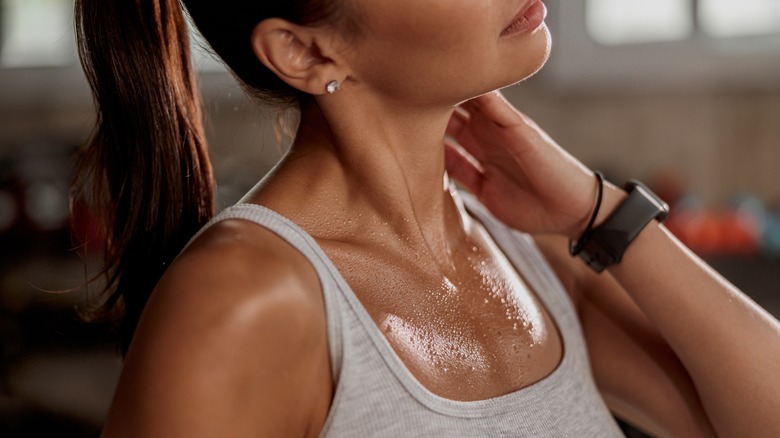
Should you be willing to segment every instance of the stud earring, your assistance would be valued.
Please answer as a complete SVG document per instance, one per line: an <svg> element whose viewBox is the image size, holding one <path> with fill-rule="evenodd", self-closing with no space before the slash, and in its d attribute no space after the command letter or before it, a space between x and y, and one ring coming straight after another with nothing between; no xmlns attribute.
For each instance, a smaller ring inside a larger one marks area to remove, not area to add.
<svg viewBox="0 0 780 438"><path fill-rule="evenodd" d="M338 81L334 80L327 83L326 88L327 93L331 95L335 93L340 89L340 85Z"/></svg>

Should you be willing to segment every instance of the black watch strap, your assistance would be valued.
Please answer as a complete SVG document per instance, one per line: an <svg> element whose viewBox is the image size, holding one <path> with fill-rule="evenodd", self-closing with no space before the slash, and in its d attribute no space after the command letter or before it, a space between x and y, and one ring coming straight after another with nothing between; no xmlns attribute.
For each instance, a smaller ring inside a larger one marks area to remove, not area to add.
<svg viewBox="0 0 780 438"><path fill-rule="evenodd" d="M626 184L625 189L628 193L628 197L617 208L606 221L585 236L586 241L582 245L582 251L578 254L589 266L597 272L601 272L609 266L620 262L626 250L630 244L647 225L651 221L655 219L661 222L668 216L669 206L640 182L632 180Z"/></svg>

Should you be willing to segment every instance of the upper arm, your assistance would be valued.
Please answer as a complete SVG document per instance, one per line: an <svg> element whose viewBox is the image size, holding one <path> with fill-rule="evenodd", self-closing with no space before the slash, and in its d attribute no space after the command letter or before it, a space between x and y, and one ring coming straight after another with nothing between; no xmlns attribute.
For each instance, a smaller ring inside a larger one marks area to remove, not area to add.
<svg viewBox="0 0 780 438"><path fill-rule="evenodd" d="M622 287L606 272L599 275L587 268L585 264L569 255L566 240L552 237L536 238L539 246L568 289L577 308L583 329L595 381L609 407L616 415L658 437L673 436L715 436L691 380L682 364L666 342Z"/></svg>
<svg viewBox="0 0 780 438"><path fill-rule="evenodd" d="M316 275L305 259L275 236L262 236L269 245L261 250L238 241L226 242L218 238L183 255L164 276L148 303L125 361L125 365L104 432L105 436L232 436L305 436L318 388L326 394L330 379L329 367L320 360L327 355L324 315Z"/></svg>

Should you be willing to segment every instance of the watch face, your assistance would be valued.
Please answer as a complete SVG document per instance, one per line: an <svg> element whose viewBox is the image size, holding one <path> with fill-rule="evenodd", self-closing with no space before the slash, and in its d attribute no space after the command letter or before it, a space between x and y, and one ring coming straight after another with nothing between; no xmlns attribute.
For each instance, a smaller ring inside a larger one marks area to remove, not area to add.
<svg viewBox="0 0 780 438"><path fill-rule="evenodd" d="M638 190L648 201L654 205L658 212L658 213L654 218L660 222L662 222L668 217L670 208L666 202L665 202L642 183L635 180L627 182L627 190L630 194L634 190Z"/></svg>

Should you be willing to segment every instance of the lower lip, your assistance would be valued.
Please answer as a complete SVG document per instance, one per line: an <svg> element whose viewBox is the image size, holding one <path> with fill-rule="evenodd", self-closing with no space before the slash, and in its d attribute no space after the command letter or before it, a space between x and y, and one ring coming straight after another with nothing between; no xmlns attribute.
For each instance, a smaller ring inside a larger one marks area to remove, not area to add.
<svg viewBox="0 0 780 438"><path fill-rule="evenodd" d="M528 8L520 19L513 23L501 33L502 37L526 33L537 29L543 24L547 14L547 10L546 7L542 1L536 1Z"/></svg>

